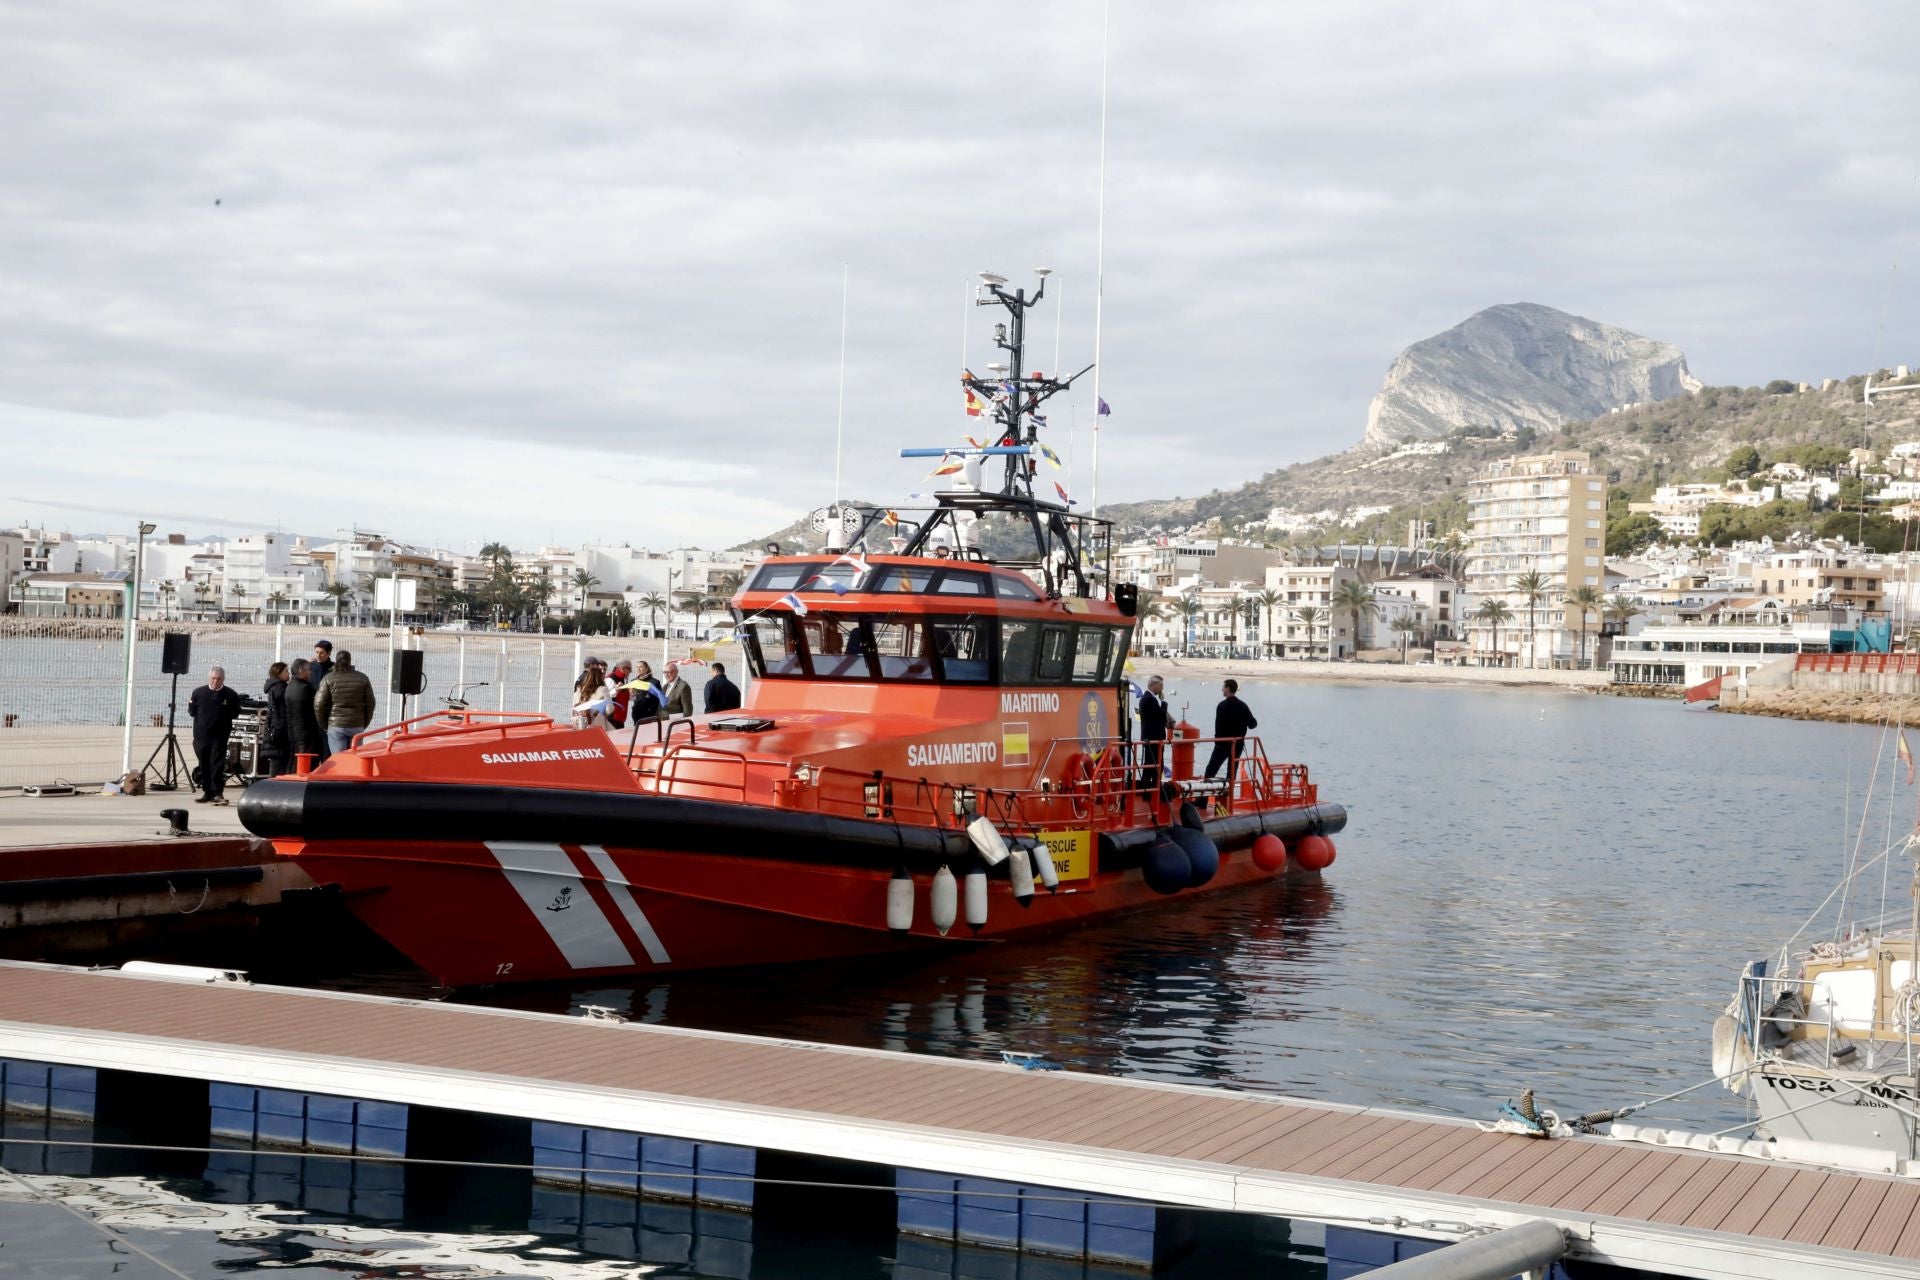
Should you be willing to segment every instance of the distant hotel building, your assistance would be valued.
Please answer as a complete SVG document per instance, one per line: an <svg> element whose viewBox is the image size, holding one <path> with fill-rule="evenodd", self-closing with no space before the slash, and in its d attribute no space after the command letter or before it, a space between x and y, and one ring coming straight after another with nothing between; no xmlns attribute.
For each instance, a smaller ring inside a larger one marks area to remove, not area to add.
<svg viewBox="0 0 1920 1280"><path fill-rule="evenodd" d="M1498 653L1494 651L1495 628L1473 617L1467 618L1474 659L1485 664L1542 666L1573 661L1579 636L1579 618L1569 620L1563 597L1582 586L1601 587L1604 583L1606 479L1591 473L1587 453L1563 452L1504 459L1469 481L1467 494L1470 546L1464 590L1476 607L1489 599L1504 600L1513 616L1498 627ZM1530 647L1527 597L1514 589L1515 579L1536 570L1547 586L1532 606L1533 638ZM1601 621L1596 612L1588 618L1589 655Z"/></svg>

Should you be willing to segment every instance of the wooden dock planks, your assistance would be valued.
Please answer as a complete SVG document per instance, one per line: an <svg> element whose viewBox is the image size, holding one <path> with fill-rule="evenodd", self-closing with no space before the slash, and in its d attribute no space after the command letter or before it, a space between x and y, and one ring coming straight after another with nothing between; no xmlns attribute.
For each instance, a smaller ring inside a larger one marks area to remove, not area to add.
<svg viewBox="0 0 1920 1280"><path fill-rule="evenodd" d="M340 1059L809 1115L836 1122L900 1127L994 1140L1163 1158L1233 1177L1245 1171L1334 1180L1359 1188L1440 1194L1567 1218L1595 1216L1901 1259L1920 1259L1920 1188L1908 1182L1593 1139L1534 1140L1396 1112L1272 1099L1221 1090L1049 1072L1017 1072L1005 1066L452 1005L245 987L212 987L31 965L0 965L0 1025L230 1047L237 1053Z"/></svg>

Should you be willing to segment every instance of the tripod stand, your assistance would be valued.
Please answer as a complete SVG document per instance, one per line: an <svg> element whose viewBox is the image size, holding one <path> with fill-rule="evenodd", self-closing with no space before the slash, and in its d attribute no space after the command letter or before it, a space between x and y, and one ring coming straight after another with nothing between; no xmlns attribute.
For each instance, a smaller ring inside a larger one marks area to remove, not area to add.
<svg viewBox="0 0 1920 1280"><path fill-rule="evenodd" d="M190 771L175 734L175 714L177 705L178 673L173 673L166 734L142 768L141 773L155 772L157 776L151 788L156 791L178 790L181 775ZM157 770L154 762L164 754L164 764Z"/></svg>

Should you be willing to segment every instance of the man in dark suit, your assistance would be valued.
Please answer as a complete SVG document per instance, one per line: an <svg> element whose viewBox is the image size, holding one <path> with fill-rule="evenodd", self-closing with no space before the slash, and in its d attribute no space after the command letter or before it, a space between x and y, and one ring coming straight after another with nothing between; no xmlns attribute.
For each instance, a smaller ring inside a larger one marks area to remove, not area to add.
<svg viewBox="0 0 1920 1280"><path fill-rule="evenodd" d="M226 761L231 728L241 709L239 696L226 686L223 667L210 667L207 685L194 690L189 701L189 715L193 723L193 743L199 766L200 795L195 798L196 803L228 804L223 794L226 778Z"/></svg>
<svg viewBox="0 0 1920 1280"><path fill-rule="evenodd" d="M704 711L709 714L719 713L739 709L742 700L739 689L726 675L724 665L717 662L711 666L711 677L705 684L703 696Z"/></svg>
<svg viewBox="0 0 1920 1280"><path fill-rule="evenodd" d="M1160 783L1163 745L1168 735L1168 709L1164 697L1164 683L1161 676L1155 675L1150 678L1139 700L1137 710L1138 733L1141 744L1141 772L1139 785L1142 790L1156 790Z"/></svg>
<svg viewBox="0 0 1920 1280"><path fill-rule="evenodd" d="M1246 704L1237 697L1238 686L1236 680L1226 679L1222 685L1223 700L1217 705L1214 731L1215 743L1203 776L1210 780L1214 778L1222 763L1228 763L1227 782L1231 789L1246 734L1257 726L1257 721Z"/></svg>

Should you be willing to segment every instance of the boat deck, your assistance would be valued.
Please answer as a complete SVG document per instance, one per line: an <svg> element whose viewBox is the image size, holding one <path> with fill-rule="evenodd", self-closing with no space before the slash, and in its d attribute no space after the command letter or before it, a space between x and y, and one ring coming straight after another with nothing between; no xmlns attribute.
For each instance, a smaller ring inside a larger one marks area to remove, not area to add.
<svg viewBox="0 0 1920 1280"><path fill-rule="evenodd" d="M1460 1222L1490 1228L1543 1217L1571 1231L1577 1255L1682 1275L1803 1277L1920 1275L1920 1185L1902 1180L1583 1138L1547 1141L1484 1133L1469 1123L1382 1109L1306 1102L1229 1091L551 1015L278 988L203 985L36 965L0 964L0 1051L10 1057L264 1085L772 1148L1188 1205L1324 1220L1410 1219L1391 1230L1458 1239Z"/></svg>

